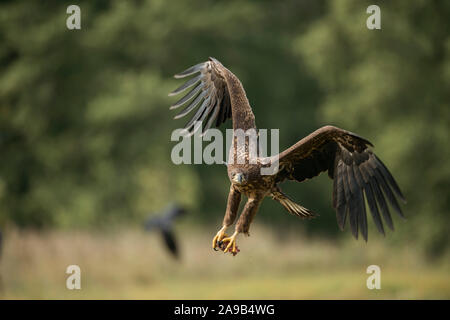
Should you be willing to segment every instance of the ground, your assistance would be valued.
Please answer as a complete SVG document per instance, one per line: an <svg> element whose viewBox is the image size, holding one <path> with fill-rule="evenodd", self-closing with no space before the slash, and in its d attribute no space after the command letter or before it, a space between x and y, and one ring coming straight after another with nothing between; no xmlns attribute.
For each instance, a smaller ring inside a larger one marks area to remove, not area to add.
<svg viewBox="0 0 450 320"><path fill-rule="evenodd" d="M41 299L268 299L428 299L450 299L450 260L445 257L435 261L428 260L413 247L403 246L393 247L381 238L373 239L367 243L350 239L339 243L330 240L308 239L293 235L280 239L262 226L254 225L252 229L252 237L238 239L241 251L236 257L211 250L211 238L216 232L215 228L189 229L177 230L179 236L183 236L180 261L173 260L165 251L157 234L147 234L140 230L122 230L103 232L84 232L64 231L31 232L7 231L5 238L5 246L0 266L2 278L0 297L12 299L20 298ZM67 290L66 285L66 267L75 264L81 267L81 290ZM381 290L368 290L366 268L373 263L381 267Z"/></svg>

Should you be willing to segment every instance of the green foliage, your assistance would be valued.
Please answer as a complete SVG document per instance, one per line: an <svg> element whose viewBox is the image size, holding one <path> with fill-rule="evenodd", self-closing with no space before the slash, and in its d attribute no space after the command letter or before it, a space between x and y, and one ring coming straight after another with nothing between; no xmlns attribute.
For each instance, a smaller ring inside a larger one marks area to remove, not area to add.
<svg viewBox="0 0 450 320"><path fill-rule="evenodd" d="M183 203L193 211L192 220L220 223L225 207L228 184L224 166L176 166L170 162L171 131L183 125L184 121L174 121L168 107L173 100L166 95L179 84L171 75L210 56L216 57L238 75L245 87L260 128L280 128L280 148L285 148L321 125L332 124L363 135L375 144L377 153L395 175L409 202L405 209L408 222L397 222L398 232L393 241L417 239L436 254L450 243L446 229L449 222L450 165L447 144L449 135L450 39L448 35L450 6L446 1L381 2L382 29L370 31L365 25L368 1L205 1L150 1L80 1L82 30L69 31L65 26L67 4L59 1L34 2L26 1L5 2L0 5L0 210L0 223L11 222L20 226L94 227L139 222L151 211L157 210L174 200ZM258 217L261 221L324 234L337 234L337 228L331 204L331 182L326 176L301 185L289 183L284 189L305 206L322 215L313 222L294 221L277 203L265 202Z"/></svg>

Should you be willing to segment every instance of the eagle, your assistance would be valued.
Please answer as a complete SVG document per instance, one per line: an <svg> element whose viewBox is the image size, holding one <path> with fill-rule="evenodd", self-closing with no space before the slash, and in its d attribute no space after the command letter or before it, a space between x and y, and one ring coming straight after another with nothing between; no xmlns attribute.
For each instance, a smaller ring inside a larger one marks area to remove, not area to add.
<svg viewBox="0 0 450 320"><path fill-rule="evenodd" d="M337 224L342 231L348 219L352 235L358 240L359 232L367 242L368 234L366 202L378 231L385 235L383 220L392 231L394 228L389 206L393 208L400 216L404 217L397 199L406 203L405 198L392 175L384 164L371 150L372 143L357 134L330 125L320 128L277 155L269 157L257 157L256 161L250 161L249 140L239 144L234 139L229 152L229 159L244 158L244 163L237 161L228 161L227 166L228 177L231 182L225 214L221 228L213 238L212 247L235 255L240 251L237 246L237 237L241 234L249 235L249 228L264 198L269 197L278 202L290 213L301 218L311 218L316 215L310 210L297 203L280 189L280 185L283 181L290 180L301 182L314 177L325 171L333 181L332 204L336 212ZM170 109L184 108L174 117L178 119L196 111L184 127L185 136L191 135L200 127L205 132L212 126L218 127L231 117L234 133L238 130L257 130L254 115L242 84L238 78L215 58L210 57L206 62L199 63L176 75L176 79L190 77L185 83L169 94L169 96L185 93L183 97L172 105ZM248 199L236 223L234 232L230 237L225 232L235 222L243 194ZM273 161L278 161L278 170L272 174L261 174L261 168Z"/></svg>

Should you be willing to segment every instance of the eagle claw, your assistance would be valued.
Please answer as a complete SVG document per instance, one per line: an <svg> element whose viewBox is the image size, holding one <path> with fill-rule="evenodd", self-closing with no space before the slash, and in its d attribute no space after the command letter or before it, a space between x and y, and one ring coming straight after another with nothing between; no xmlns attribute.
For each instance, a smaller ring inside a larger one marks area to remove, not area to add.
<svg viewBox="0 0 450 320"><path fill-rule="evenodd" d="M225 233L225 231L226 227L222 227L213 239L212 243L212 247L215 251L219 251L215 248L219 247L222 251L221 245L222 247L222 240L227 237L228 237Z"/></svg>
<svg viewBox="0 0 450 320"><path fill-rule="evenodd" d="M221 241L220 242L219 248L225 253L230 252L234 256L241 251L239 249L236 244L236 242L237 232L235 232L231 237L227 237L225 238Z"/></svg>

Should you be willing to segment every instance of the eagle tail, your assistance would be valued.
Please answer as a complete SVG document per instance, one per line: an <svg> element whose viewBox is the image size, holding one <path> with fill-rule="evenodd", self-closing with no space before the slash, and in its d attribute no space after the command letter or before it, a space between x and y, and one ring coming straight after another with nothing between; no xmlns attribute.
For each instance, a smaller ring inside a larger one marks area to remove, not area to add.
<svg viewBox="0 0 450 320"><path fill-rule="evenodd" d="M271 195L272 198L282 204L287 211L292 214L302 218L312 218L316 216L317 215L310 210L296 203L286 195L278 189L274 189L276 190L272 190Z"/></svg>

